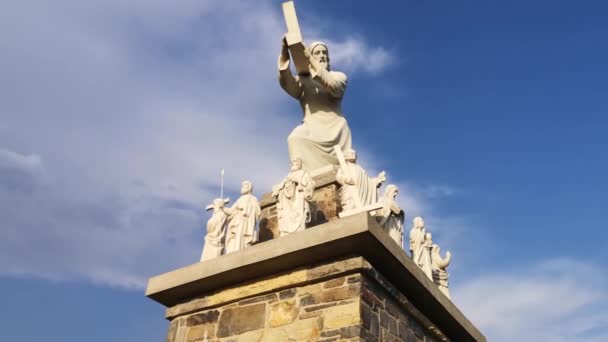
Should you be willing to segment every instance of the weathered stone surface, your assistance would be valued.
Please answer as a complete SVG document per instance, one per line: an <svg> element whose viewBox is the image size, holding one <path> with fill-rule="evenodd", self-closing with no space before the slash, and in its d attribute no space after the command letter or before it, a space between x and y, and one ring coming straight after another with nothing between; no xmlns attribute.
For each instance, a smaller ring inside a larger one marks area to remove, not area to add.
<svg viewBox="0 0 608 342"><path fill-rule="evenodd" d="M325 282L326 283L322 286L325 288L327 288L338 287L343 285L346 279L345 277L341 277L336 279L335 279Z"/></svg>
<svg viewBox="0 0 608 342"><path fill-rule="evenodd" d="M188 331L186 339L187 342L191 342L203 340L206 338L209 339L215 337L215 332L217 325L215 324L201 324L203 325L192 326Z"/></svg>
<svg viewBox="0 0 608 342"><path fill-rule="evenodd" d="M200 297L187 303L175 305L181 309L171 308L173 315L167 338L167 342L201 342L207 339L211 342L266 341L320 341L324 340L351 341L450 341L410 301L407 297L366 260L358 256L340 256L329 261L296 268L241 282L234 282L232 286L208 293L201 293Z"/></svg>
<svg viewBox="0 0 608 342"><path fill-rule="evenodd" d="M323 310L323 327L326 329L335 329L356 324L361 322L360 312L359 307L360 307L359 302L355 302L350 304L331 307Z"/></svg>
<svg viewBox="0 0 608 342"><path fill-rule="evenodd" d="M310 294L305 296L300 299L300 305L304 306L336 301L352 298L359 294L359 286L346 286L344 287L334 288L323 291L318 293Z"/></svg>
<svg viewBox="0 0 608 342"><path fill-rule="evenodd" d="M273 293L270 294L261 296L258 296L240 301L239 300L238 305L247 305L260 302L273 302L277 300L277 294Z"/></svg>
<svg viewBox="0 0 608 342"><path fill-rule="evenodd" d="M193 326L202 324L215 323L216 323L219 317L219 311L217 310L212 310L192 315L187 318L186 322L186 326Z"/></svg>
<svg viewBox="0 0 608 342"><path fill-rule="evenodd" d="M320 335L322 337L331 337L341 335L341 330L339 329L336 329L332 330L322 331Z"/></svg>
<svg viewBox="0 0 608 342"><path fill-rule="evenodd" d="M219 337L225 337L238 335L245 332L264 328L265 324L266 310L266 303L260 303L247 306L243 306L227 309L221 313L219 320L217 335Z"/></svg>
<svg viewBox="0 0 608 342"><path fill-rule="evenodd" d="M270 327L276 327L292 323L298 316L300 310L296 307L294 299L290 301L285 301L277 303L272 305L270 309L270 314L269 321Z"/></svg>
<svg viewBox="0 0 608 342"><path fill-rule="evenodd" d="M342 338L352 338L360 336L361 332L361 328L360 325L354 325L352 326L344 327L340 329L340 334Z"/></svg>
<svg viewBox="0 0 608 342"><path fill-rule="evenodd" d="M176 335L178 327L178 319L174 319L170 324L169 326L168 333L166 338L166 342L174 342L175 340Z"/></svg>
<svg viewBox="0 0 608 342"><path fill-rule="evenodd" d="M279 299L282 300L294 297L297 291L295 290L297 289L289 289L287 290L286 290L279 292Z"/></svg>

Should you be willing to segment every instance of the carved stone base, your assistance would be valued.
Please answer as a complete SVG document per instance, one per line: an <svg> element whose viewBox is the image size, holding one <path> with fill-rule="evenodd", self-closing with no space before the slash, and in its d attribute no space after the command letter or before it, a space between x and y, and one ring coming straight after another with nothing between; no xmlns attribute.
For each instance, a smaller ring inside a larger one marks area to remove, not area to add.
<svg viewBox="0 0 608 342"><path fill-rule="evenodd" d="M341 209L338 191L340 185L336 180L336 169L333 167L328 167L310 173L316 184L313 196L313 202L311 206L312 218L311 222L307 224L307 228L313 227L339 218L338 215ZM259 241L263 242L279 237L278 227L277 212L276 207L277 203L276 199L271 196L271 193L265 193L260 200L261 211L259 227Z"/></svg>
<svg viewBox="0 0 608 342"><path fill-rule="evenodd" d="M186 267L150 279L146 295L166 306L166 317L170 322L167 342L217 341L482 341L486 339L439 290L366 212L326 223L300 232L252 246L240 251Z"/></svg>

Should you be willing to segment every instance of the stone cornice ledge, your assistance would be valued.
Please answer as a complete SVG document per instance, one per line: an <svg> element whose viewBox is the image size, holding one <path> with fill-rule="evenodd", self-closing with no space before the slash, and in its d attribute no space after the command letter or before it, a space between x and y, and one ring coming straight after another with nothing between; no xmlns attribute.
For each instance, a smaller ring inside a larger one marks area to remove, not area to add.
<svg viewBox="0 0 608 342"><path fill-rule="evenodd" d="M348 255L361 255L377 270L409 299L411 303L439 327L452 341L486 341L485 337L435 285L424 274L411 260L407 254L378 225L373 218L366 213L362 213L313 227L300 232L252 246L238 252L195 264L151 278L148 283L146 296L168 307L176 305L206 293L272 274Z"/></svg>

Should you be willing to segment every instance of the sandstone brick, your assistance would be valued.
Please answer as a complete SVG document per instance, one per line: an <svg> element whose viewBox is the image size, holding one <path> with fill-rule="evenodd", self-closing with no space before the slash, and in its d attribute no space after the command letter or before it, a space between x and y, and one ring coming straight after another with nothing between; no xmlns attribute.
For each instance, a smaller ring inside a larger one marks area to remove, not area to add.
<svg viewBox="0 0 608 342"><path fill-rule="evenodd" d="M398 335L398 333L397 320L391 317L390 316L389 323L389 331L392 333L390 334Z"/></svg>
<svg viewBox="0 0 608 342"><path fill-rule="evenodd" d="M272 305L270 309L269 323L270 327L276 327L284 325L289 324L295 320L298 316L299 310L295 305L295 301L285 301L277 303Z"/></svg>
<svg viewBox="0 0 608 342"><path fill-rule="evenodd" d="M217 325L215 324L201 324L203 325L192 326L188 331L186 339L186 342L192 342L216 337L215 336L215 332Z"/></svg>
<svg viewBox="0 0 608 342"><path fill-rule="evenodd" d="M217 310L212 310L196 314L189 316L186 320L186 326L193 326L202 324L215 323L216 323L219 317L219 311Z"/></svg>
<svg viewBox="0 0 608 342"><path fill-rule="evenodd" d="M330 280L324 283L323 287L326 288L331 288L341 286L343 285L346 279L345 277L340 277L342 278L338 278Z"/></svg>
<svg viewBox="0 0 608 342"><path fill-rule="evenodd" d="M238 305L247 305L260 302L272 302L277 300L277 295L276 293L266 294L268 295L259 296L243 300L238 302Z"/></svg>
<svg viewBox="0 0 608 342"><path fill-rule="evenodd" d="M308 312L300 313L300 314L298 318L301 320L302 320L314 317L319 317L322 315L322 311L320 310L316 311Z"/></svg>
<svg viewBox="0 0 608 342"><path fill-rule="evenodd" d="M333 329L335 330L330 330L322 331L320 335L322 337L331 337L341 335L341 330L339 329Z"/></svg>
<svg viewBox="0 0 608 342"><path fill-rule="evenodd" d="M252 305L236 307L224 310L220 315L217 334L218 337L225 337L238 335L244 332L264 328L266 313L266 302Z"/></svg>
<svg viewBox="0 0 608 342"><path fill-rule="evenodd" d="M379 313L380 321L380 325L385 328L388 328L389 324L389 322L388 313L387 313L383 310L382 309Z"/></svg>
<svg viewBox="0 0 608 342"><path fill-rule="evenodd" d="M347 283L351 284L353 283L357 283L361 281L361 275L359 274L354 274L354 275L347 277Z"/></svg>
<svg viewBox="0 0 608 342"><path fill-rule="evenodd" d="M326 329L335 329L353 325L361 322L360 311L360 306L359 302L355 302L347 305L335 306L323 310L323 327Z"/></svg>
<svg viewBox="0 0 608 342"><path fill-rule="evenodd" d="M381 299L371 290L367 287L365 286L361 288L361 296L362 300L368 304L372 310L383 309L384 307L384 301Z"/></svg>
<svg viewBox="0 0 608 342"><path fill-rule="evenodd" d="M372 312L370 316L370 330L372 334L377 335L378 335L380 327L379 324L379 318L377 313Z"/></svg>
<svg viewBox="0 0 608 342"><path fill-rule="evenodd" d="M296 293L296 289L292 288L293 289L289 289L279 292L279 299L282 300L294 297Z"/></svg>
<svg viewBox="0 0 608 342"><path fill-rule="evenodd" d="M303 309L307 312L309 312L321 310L325 308L337 305L337 303L327 303L325 304L318 305L314 306L306 307Z"/></svg>
<svg viewBox="0 0 608 342"><path fill-rule="evenodd" d="M359 288L356 286L346 286L344 287L334 288L323 291L319 293L312 294L302 297L300 301L300 305L304 306L317 304L322 303L338 301L351 298L358 296L359 292Z"/></svg>
<svg viewBox="0 0 608 342"><path fill-rule="evenodd" d="M351 338L360 336L361 332L361 327L358 325L354 325L352 326L344 327L340 329L340 334L341 338Z"/></svg>

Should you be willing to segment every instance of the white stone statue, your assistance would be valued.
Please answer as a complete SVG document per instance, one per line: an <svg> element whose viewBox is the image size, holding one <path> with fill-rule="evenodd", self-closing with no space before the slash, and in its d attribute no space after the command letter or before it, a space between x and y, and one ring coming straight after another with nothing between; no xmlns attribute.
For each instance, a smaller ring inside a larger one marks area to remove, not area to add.
<svg viewBox="0 0 608 342"><path fill-rule="evenodd" d="M396 243L403 249L403 235L404 211L399 206L396 201L399 190L396 185L391 184L386 187L383 197L380 201L382 208L376 211L376 217L379 223Z"/></svg>
<svg viewBox="0 0 608 342"><path fill-rule="evenodd" d="M241 191L241 196L231 208L223 208L223 210L228 216L228 222L225 243L225 254L231 253L242 249L256 242L258 237L258 233L256 229L256 225L261 211L257 198L252 194L253 186L251 182L246 180L242 182Z"/></svg>
<svg viewBox="0 0 608 342"><path fill-rule="evenodd" d="M207 223L207 232L205 237L205 241L200 261L209 260L219 256L222 254L224 247L224 239L227 223L227 214L222 210L229 199L219 199L215 199L211 205L207 206L206 211L213 210L212 216Z"/></svg>
<svg viewBox="0 0 608 342"><path fill-rule="evenodd" d="M341 185L339 192L340 200L343 212L359 209L372 205L377 204L378 200L378 189L386 179L386 175L383 170L377 177L369 177L366 171L356 163L357 159L357 155L355 151L351 149L344 152L345 163L344 167L340 167L337 172L336 177L337 182Z"/></svg>
<svg viewBox="0 0 608 342"><path fill-rule="evenodd" d="M279 232L279 236L282 236L306 229L306 223L311 222L311 217L310 202L312 198L315 185L307 170L303 168L301 159L296 157L291 159L291 169L289 173L281 183L274 186L272 195L278 199L277 210Z"/></svg>
<svg viewBox="0 0 608 342"><path fill-rule="evenodd" d="M448 298L452 298L450 296L448 285L448 277L449 275L446 269L449 265L451 261L451 255L450 251L446 251L446 257L442 259L440 252L440 248L437 244L433 244L431 253L432 265L432 272L433 280L438 287L441 292L445 294Z"/></svg>
<svg viewBox="0 0 608 342"><path fill-rule="evenodd" d="M286 93L299 101L303 112L303 122L293 130L287 139L290 159L297 156L302 159L303 167L308 170L314 170L329 164L338 166L338 161L333 150L334 145L339 145L343 151L351 149L351 132L342 113L341 104L347 85L347 77L344 73L331 70L330 61L327 45L321 42L316 42L311 44L305 54L310 64L310 73L304 73L294 77L290 70L290 55L285 36L282 43L282 51L278 60L279 78L280 84Z"/></svg>
<svg viewBox="0 0 608 342"><path fill-rule="evenodd" d="M424 221L422 217L415 217L413 220L413 226L410 232L410 250L412 259L417 266L421 268L426 275L432 280L432 271L430 255L430 249L432 246L428 244L427 238L431 238L430 234L427 234Z"/></svg>

